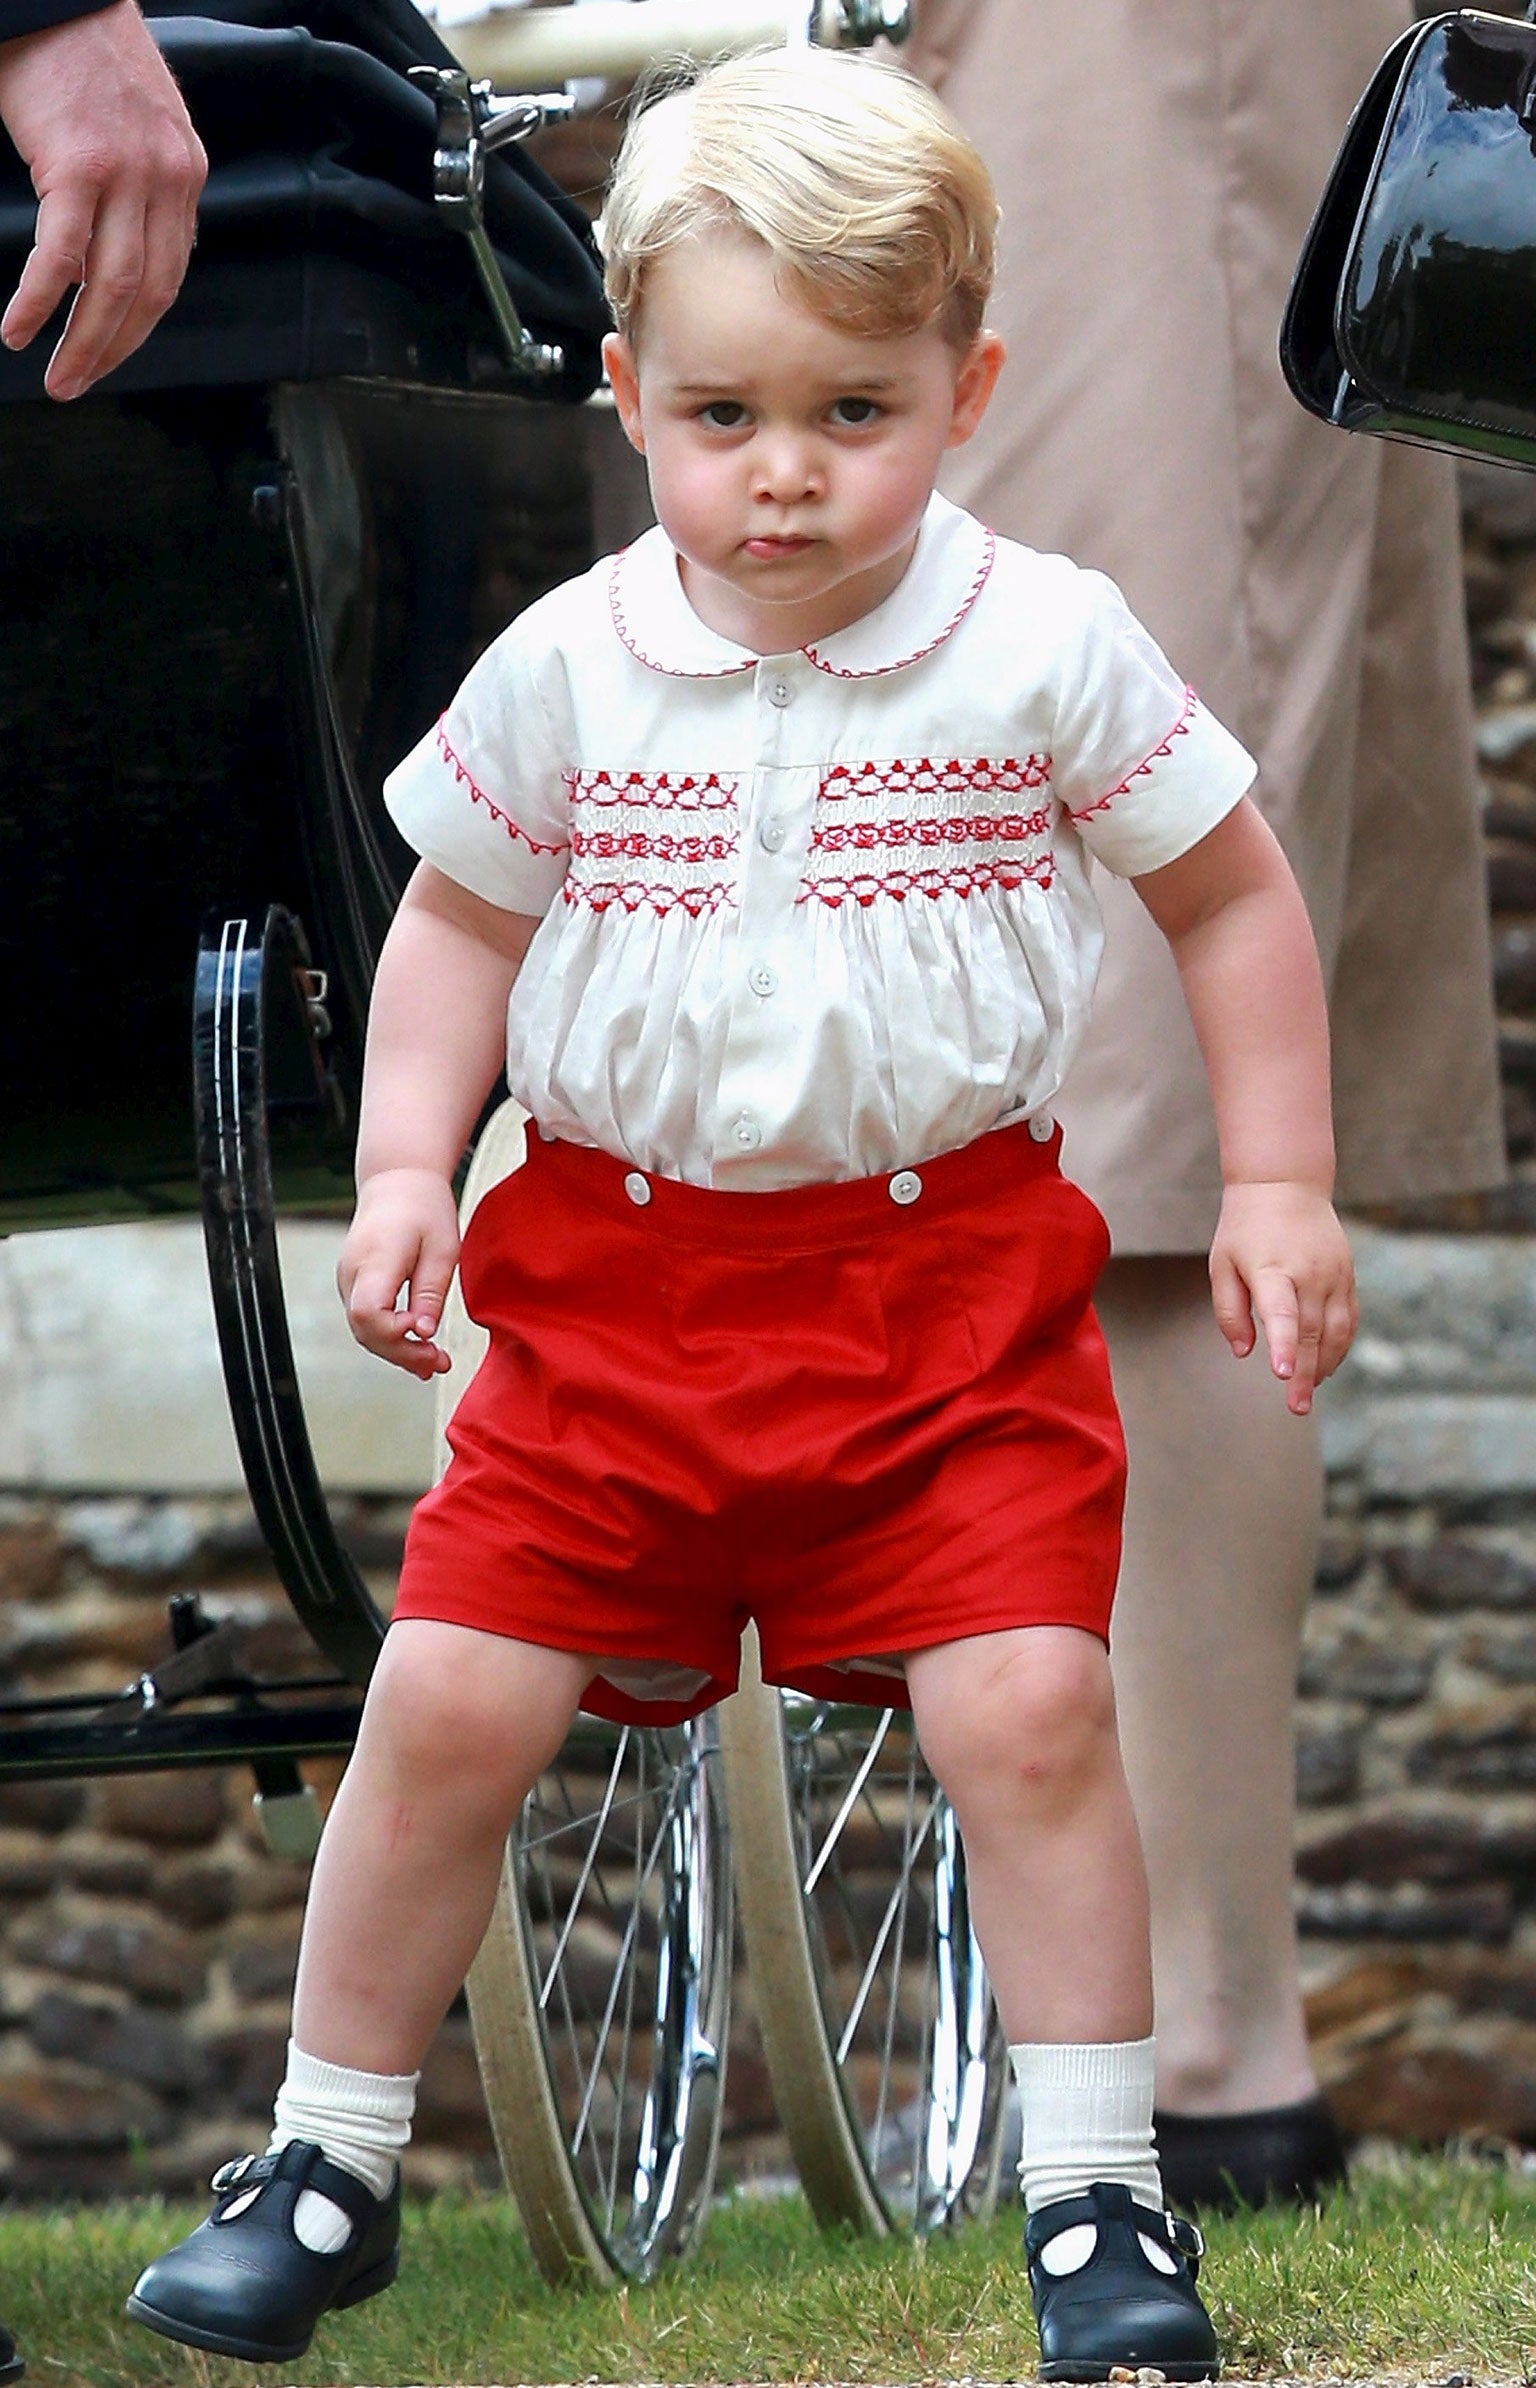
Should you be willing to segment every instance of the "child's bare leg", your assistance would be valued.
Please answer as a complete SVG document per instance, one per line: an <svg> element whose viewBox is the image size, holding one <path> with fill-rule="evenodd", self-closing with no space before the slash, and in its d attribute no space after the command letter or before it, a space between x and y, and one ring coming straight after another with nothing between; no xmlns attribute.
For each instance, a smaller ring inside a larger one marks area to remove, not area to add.
<svg viewBox="0 0 1536 2388"><path fill-rule="evenodd" d="M332 1808L313 1873L295 1995L293 2038L312 2058L385 2076L414 2072L473 1958L491 1912L505 1838L527 1792L558 1749L593 1668L592 1659L443 1623L411 1619L391 1628L373 1678L355 1751Z"/></svg>
<svg viewBox="0 0 1536 2388"><path fill-rule="evenodd" d="M915 1654L906 1667L914 1717L926 1758L955 1810L964 1838L972 1910L1009 2043L1123 2041L1145 2039L1152 2027L1148 1900L1140 1844L1120 1756L1107 1654L1095 1637L1068 1627L1038 1627L972 1637Z"/></svg>
<svg viewBox="0 0 1536 2388"><path fill-rule="evenodd" d="M1039 1627L973 1637L909 1657L907 1681L923 1751L955 1810L964 1838L973 1917L1008 2039L1023 2102L1022 2186L1030 2217L1025 2238L1046 2379L1098 2379L1150 2365L1171 2381L1211 2377L1218 2347L1187 2262L1191 2250L1162 2216L1162 2188L1154 2147L1151 1959L1146 1875L1119 1750L1107 1653L1095 1636L1068 1627Z"/></svg>
<svg viewBox="0 0 1536 2388"><path fill-rule="evenodd" d="M225 2179L211 2219L140 2277L128 2311L163 2335L215 2352L258 2361L291 2361L303 2352L318 2316L387 2288L398 2264L398 2153L408 2139L418 2068L436 2026L469 1967L493 1906L504 1840L525 1794L560 1744L592 1669L592 1660L437 1622L409 1620L391 1629L373 1679L355 1751L328 1821L312 1884L301 1955L293 2040L269 2150Z"/></svg>

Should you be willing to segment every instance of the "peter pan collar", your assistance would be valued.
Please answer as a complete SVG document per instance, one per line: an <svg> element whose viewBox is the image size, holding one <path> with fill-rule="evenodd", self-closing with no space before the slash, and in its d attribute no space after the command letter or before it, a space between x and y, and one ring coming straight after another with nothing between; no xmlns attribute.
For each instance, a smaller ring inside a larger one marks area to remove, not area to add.
<svg viewBox="0 0 1536 2388"><path fill-rule="evenodd" d="M991 571L995 549L994 536L970 515L935 492L925 512L911 564L895 590L880 606L836 634L801 650L813 665L834 678L857 679L897 671L924 658L948 639L973 607ZM657 526L611 560L608 578L609 607L615 631L629 651L652 670L687 678L716 678L753 670L762 658L713 632L696 614L684 594L675 549Z"/></svg>

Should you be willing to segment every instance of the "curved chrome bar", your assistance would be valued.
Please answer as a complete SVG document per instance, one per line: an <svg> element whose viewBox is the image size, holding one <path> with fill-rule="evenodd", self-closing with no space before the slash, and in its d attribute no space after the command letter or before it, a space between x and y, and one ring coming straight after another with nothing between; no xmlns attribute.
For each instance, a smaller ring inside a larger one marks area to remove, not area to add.
<svg viewBox="0 0 1536 2388"><path fill-rule="evenodd" d="M210 1282L232 1420L253 1508L294 1610L322 1652L352 1682L366 1683L382 1643L384 1623L331 1521L312 1453L288 1330L277 1246L268 1119L268 1009L286 998L293 1006L292 1028L314 1065L314 1100L325 1102L325 1084L315 1049L319 993L299 983L310 962L299 922L273 905L258 939L245 918L209 922L200 945L194 1002L194 1080L198 1161Z"/></svg>

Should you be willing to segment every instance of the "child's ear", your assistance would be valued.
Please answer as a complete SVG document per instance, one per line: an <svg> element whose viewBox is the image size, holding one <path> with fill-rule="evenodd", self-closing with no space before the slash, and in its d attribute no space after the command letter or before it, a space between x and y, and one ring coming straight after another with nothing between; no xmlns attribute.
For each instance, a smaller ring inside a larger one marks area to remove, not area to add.
<svg viewBox="0 0 1536 2388"><path fill-rule="evenodd" d="M605 337L602 346L602 357L621 423L628 439L637 452L644 455L645 447L641 420L637 368L633 348L623 334L611 333Z"/></svg>
<svg viewBox="0 0 1536 2388"><path fill-rule="evenodd" d="M977 335L961 361L956 380L952 416L945 446L954 447L965 443L976 431L991 398L1006 356L1005 344L997 333L983 328Z"/></svg>

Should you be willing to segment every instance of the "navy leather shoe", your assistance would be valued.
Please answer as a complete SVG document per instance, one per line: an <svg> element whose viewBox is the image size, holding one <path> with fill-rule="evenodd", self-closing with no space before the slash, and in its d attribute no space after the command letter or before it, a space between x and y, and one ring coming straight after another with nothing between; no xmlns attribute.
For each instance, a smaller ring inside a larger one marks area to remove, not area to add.
<svg viewBox="0 0 1536 2388"><path fill-rule="evenodd" d="M1194 2284L1204 2243L1192 2223L1137 2205L1124 2185L1095 2183L1084 2196L1059 2201L1037 2211L1026 2224L1025 2245L1041 2343L1041 2380L1099 2383L1115 2369L1155 2368L1170 2382L1212 2381L1220 2373L1216 2334ZM1058 2276L1044 2268L1042 2252L1065 2231L1084 2224L1095 2227L1094 2251L1080 2268ZM1155 2263L1141 2243L1145 2236L1171 2266Z"/></svg>
<svg viewBox="0 0 1536 2388"><path fill-rule="evenodd" d="M0 2325L0 2384L22 2379L26 2365L16 2352L15 2344L10 2332Z"/></svg>
<svg viewBox="0 0 1536 2388"><path fill-rule="evenodd" d="M289 2362L306 2352L316 2322L325 2312L353 2306L389 2287L398 2272L399 2176L387 2197L377 2199L355 2175L329 2162L315 2143L296 2142L275 2155L244 2157L222 2167L212 2181L219 2198L210 2217L178 2246L145 2270L126 2304L129 2316L169 2339L252 2362ZM298 2196L307 2186L339 2206L352 2224L351 2237L335 2254L318 2254L304 2246L292 2229ZM242 2210L230 2213L254 2189L260 2193Z"/></svg>

